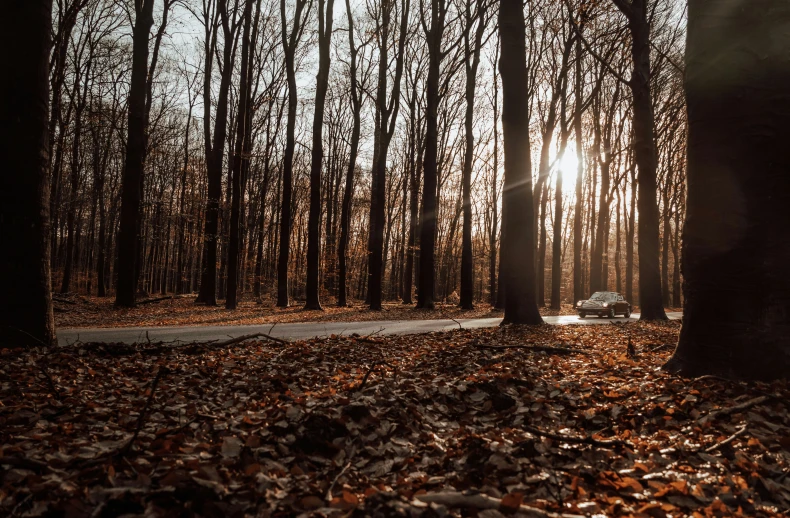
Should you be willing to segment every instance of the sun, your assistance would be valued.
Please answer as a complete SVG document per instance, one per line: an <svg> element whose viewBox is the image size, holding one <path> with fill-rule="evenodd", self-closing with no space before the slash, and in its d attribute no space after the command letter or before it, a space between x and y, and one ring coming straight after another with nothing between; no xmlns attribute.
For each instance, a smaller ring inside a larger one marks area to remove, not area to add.
<svg viewBox="0 0 790 518"><path fill-rule="evenodd" d="M562 173L564 185L573 185L576 181L578 161L575 150L570 149L566 149L562 156L558 159L558 165L559 169Z"/></svg>

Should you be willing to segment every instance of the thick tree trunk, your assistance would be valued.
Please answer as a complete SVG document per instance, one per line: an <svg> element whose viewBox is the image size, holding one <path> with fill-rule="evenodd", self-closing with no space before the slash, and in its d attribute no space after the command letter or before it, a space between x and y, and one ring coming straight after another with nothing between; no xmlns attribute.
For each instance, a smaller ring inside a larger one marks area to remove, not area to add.
<svg viewBox="0 0 790 518"><path fill-rule="evenodd" d="M56 344L51 295L49 253L49 143L48 118L49 96L48 67L50 46L52 6L51 0L15 0L4 7L6 22L0 36L0 46L3 50L0 65L7 75L0 85L0 161L3 165L0 171L0 242L4 243L0 259L0 284L3 288L3 302L0 314L0 343L4 347L50 346Z"/></svg>
<svg viewBox="0 0 790 518"><path fill-rule="evenodd" d="M784 0L689 1L685 87L688 107L687 208L683 239L684 319L677 348L666 368L690 376L709 374L738 379L767 379L787 377L790 372L790 278L786 272L790 257L790 234L786 214L790 199L790 160L785 147L790 138L790 97L786 88L790 77L790 4Z"/></svg>
<svg viewBox="0 0 790 518"><path fill-rule="evenodd" d="M656 160L656 149L654 135L654 120L650 80L651 73L650 60L650 25L648 19L648 0L634 0L628 3L623 0L616 0L616 4L627 16L632 39L632 49L633 70L629 84L633 98L633 119L634 155L638 170L638 201L639 219L638 223L639 293L641 320L666 320L661 293L661 281L659 259L659 215L657 199Z"/></svg>
<svg viewBox="0 0 790 518"><path fill-rule="evenodd" d="M137 281L140 233L139 221L141 209L146 139L146 95L148 76L149 33L153 22L153 12L155 0L146 0L139 5L133 30L133 49L131 83L129 92L128 113L127 146L121 191L121 210L119 231L117 241L118 266L117 271L116 306L135 307Z"/></svg>
<svg viewBox="0 0 790 518"><path fill-rule="evenodd" d="M535 251L535 238L533 230L533 200L532 196L528 98L523 94L527 90L528 78L526 66L525 23L521 0L500 0L499 27L501 42L501 57L499 65L503 89L503 109L502 120L504 137L505 169L505 183L503 195L503 226L502 249L504 283L508 286L505 295L505 313L503 323L528 324L543 323L536 304L534 259Z"/></svg>

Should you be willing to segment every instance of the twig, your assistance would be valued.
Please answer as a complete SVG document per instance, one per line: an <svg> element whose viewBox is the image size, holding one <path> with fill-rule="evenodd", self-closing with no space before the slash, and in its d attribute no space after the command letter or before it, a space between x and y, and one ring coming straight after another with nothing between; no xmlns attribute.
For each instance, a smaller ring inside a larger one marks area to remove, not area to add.
<svg viewBox="0 0 790 518"><path fill-rule="evenodd" d="M136 429L132 437L128 442L118 453L121 457L125 456L130 450L133 444L143 427L151 403L155 395L156 389L162 377L170 371L165 367L160 367L155 376L151 386L151 392L141 413L138 419Z"/></svg>
<svg viewBox="0 0 790 518"><path fill-rule="evenodd" d="M288 341L270 335L266 333L252 333L254 334L245 335L227 340L222 342L218 342L211 345L214 347L224 347L238 343L255 338L265 338L272 341L283 344L288 344Z"/></svg>
<svg viewBox="0 0 790 518"><path fill-rule="evenodd" d="M371 366L363 378L363 379L357 390L360 391L363 389L369 377L376 368L380 366L386 366L393 370L396 377L397 375L397 368L389 363L385 361L377 361Z"/></svg>
<svg viewBox="0 0 790 518"><path fill-rule="evenodd" d="M137 302L137 305L141 305L160 302L166 300L173 300L176 298L173 296L163 296L165 297L152 298Z"/></svg>
<svg viewBox="0 0 790 518"><path fill-rule="evenodd" d="M418 495L415 498L423 502L440 504L450 507L464 507L482 510L489 509L498 509L502 508L502 500L480 493L465 493L453 491L443 491L441 492L429 493ZM521 504L518 509L518 512L525 516L532 518L569 518L579 516L566 514L548 512L541 509Z"/></svg>
<svg viewBox="0 0 790 518"><path fill-rule="evenodd" d="M727 416L732 414L737 413L763 403L771 399L769 396L759 396L734 406L724 408L710 412L697 420L701 425L723 416Z"/></svg>
<svg viewBox="0 0 790 518"><path fill-rule="evenodd" d="M52 378L48 372L45 365L39 365L40 370L45 377L47 381L49 387L52 394L57 400L61 400L61 396L60 392L57 388Z"/></svg>
<svg viewBox="0 0 790 518"><path fill-rule="evenodd" d="M543 431L537 428L525 424L521 427L534 435L545 437L554 440L577 444L589 444L595 446L608 448L620 446L625 446L634 447L630 443L617 439L603 441L595 439L591 437L575 437Z"/></svg>
<svg viewBox="0 0 790 518"><path fill-rule="evenodd" d="M728 438L709 447L704 450L705 453L709 453L714 451L732 442L737 438L742 435L746 433L748 425L744 424L733 434Z"/></svg>
<svg viewBox="0 0 790 518"><path fill-rule="evenodd" d="M551 346L539 345L506 345L498 346L482 344L475 344L478 348L496 350L517 349L564 353L568 354L573 353L583 354L587 355L591 354L590 351L576 348Z"/></svg>
<svg viewBox="0 0 790 518"><path fill-rule="evenodd" d="M331 502L332 498L332 493L335 486L340 478L347 470L351 465L351 461L349 461L342 469L338 474L333 480L329 487L326 494L325 499L327 502Z"/></svg>

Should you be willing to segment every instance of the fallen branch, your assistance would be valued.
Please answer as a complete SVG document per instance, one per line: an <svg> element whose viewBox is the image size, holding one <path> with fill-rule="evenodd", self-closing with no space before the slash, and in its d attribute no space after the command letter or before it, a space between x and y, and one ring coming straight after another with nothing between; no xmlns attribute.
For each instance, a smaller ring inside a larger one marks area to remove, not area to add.
<svg viewBox="0 0 790 518"><path fill-rule="evenodd" d="M744 424L733 434L729 437L722 441L715 444L704 450L705 453L710 453L732 442L737 438L746 433L748 425Z"/></svg>
<svg viewBox="0 0 790 518"><path fill-rule="evenodd" d="M760 396L731 407L727 407L717 410L709 412L708 414L698 419L699 424L704 424L721 417L726 416L746 410L752 407L763 403L771 399L769 396Z"/></svg>
<svg viewBox="0 0 790 518"><path fill-rule="evenodd" d="M349 461L342 469L338 474L333 480L329 487L325 496L325 500L330 503L332 499L332 493L335 486L340 478L347 470L351 465L351 461Z"/></svg>
<svg viewBox="0 0 790 518"><path fill-rule="evenodd" d="M606 440L604 441L595 439L591 437L576 437L546 432L525 424L521 428L535 435L559 441L576 444L587 444L600 447L610 448L620 446L625 446L634 447L630 443L618 439Z"/></svg>
<svg viewBox="0 0 790 518"><path fill-rule="evenodd" d="M117 453L122 457L128 453L143 427L144 423L152 401L155 395L156 389L162 377L168 373L170 370L164 367L160 367L155 376L151 386L151 392L142 411L138 417L136 429L132 437L122 449Z"/></svg>
<svg viewBox="0 0 790 518"><path fill-rule="evenodd" d="M554 346L538 345L506 345L498 346L481 344L475 344L478 348L494 350L519 349L551 352L568 354L575 353L588 355L592 353L588 350L576 348Z"/></svg>
<svg viewBox="0 0 790 518"><path fill-rule="evenodd" d="M177 297L173 296L162 296L164 297L152 298L136 302L137 305L143 305L147 304L160 302L166 300L173 300Z"/></svg>
<svg viewBox="0 0 790 518"><path fill-rule="evenodd" d="M377 361L371 366L365 375L360 385L357 389L359 392L363 389L369 377L376 368L380 366L384 366L388 367L393 370L397 377L397 368L389 363L385 361Z"/></svg>
<svg viewBox="0 0 790 518"><path fill-rule="evenodd" d="M41 372L45 377L47 381L50 391L55 398L60 401L61 399L61 393L57 388L52 378L48 372L45 365L38 365Z"/></svg>
<svg viewBox="0 0 790 518"><path fill-rule="evenodd" d="M481 510L494 509L513 510L506 506L502 506L502 500L480 493L465 493L453 491L442 491L444 492L429 493L416 495L416 499L422 502L429 503L434 503L450 507L463 507ZM579 515L573 515L549 512L538 508L521 504L516 511L523 515L532 518L567 518L576 517Z"/></svg>
<svg viewBox="0 0 790 518"><path fill-rule="evenodd" d="M265 338L272 341L283 344L288 344L288 341L280 338L274 337L266 333L252 333L254 334L245 335L224 341L211 344L213 348L214 347L224 347L242 342L248 340L256 338Z"/></svg>

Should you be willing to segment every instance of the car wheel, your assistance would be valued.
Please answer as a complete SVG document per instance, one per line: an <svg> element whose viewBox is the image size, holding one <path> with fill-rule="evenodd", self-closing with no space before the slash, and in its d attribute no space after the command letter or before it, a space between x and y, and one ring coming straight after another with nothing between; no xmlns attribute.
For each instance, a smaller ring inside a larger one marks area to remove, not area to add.
<svg viewBox="0 0 790 518"><path fill-rule="evenodd" d="M614 308L610 308L607 317L610 318L614 318L615 316Z"/></svg>
<svg viewBox="0 0 790 518"><path fill-rule="evenodd" d="M631 314L631 311L629 307L625 312L624 315L625 318L630 318Z"/></svg>
<svg viewBox="0 0 790 518"><path fill-rule="evenodd" d="M586 313L583 313L583 312L579 314L579 317L582 319L586 318Z"/></svg>

